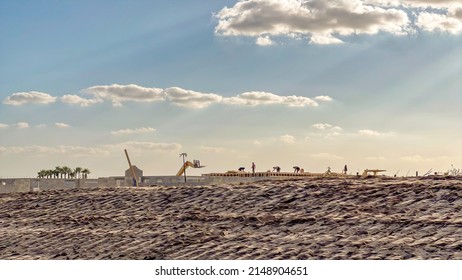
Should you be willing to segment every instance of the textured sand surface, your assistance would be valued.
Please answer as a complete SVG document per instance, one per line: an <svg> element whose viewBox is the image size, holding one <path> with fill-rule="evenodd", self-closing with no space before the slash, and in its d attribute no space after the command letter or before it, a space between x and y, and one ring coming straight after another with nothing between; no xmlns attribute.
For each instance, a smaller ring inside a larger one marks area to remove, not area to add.
<svg viewBox="0 0 462 280"><path fill-rule="evenodd" d="M458 259L462 259L462 180L434 178L401 180L389 178L369 179L320 179L269 181L248 184L186 187L109 188L81 189L0 195L0 259L7 259Z"/></svg>

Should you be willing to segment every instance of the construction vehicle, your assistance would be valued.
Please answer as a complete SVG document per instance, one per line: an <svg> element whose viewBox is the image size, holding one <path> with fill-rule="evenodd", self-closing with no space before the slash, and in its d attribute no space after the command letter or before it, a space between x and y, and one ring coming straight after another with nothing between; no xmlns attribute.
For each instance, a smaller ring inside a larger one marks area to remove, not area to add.
<svg viewBox="0 0 462 280"><path fill-rule="evenodd" d="M197 168L201 168L206 167L201 165L199 160L193 160L193 162L187 161L184 163L176 175L177 176L182 176L185 171L188 167Z"/></svg>

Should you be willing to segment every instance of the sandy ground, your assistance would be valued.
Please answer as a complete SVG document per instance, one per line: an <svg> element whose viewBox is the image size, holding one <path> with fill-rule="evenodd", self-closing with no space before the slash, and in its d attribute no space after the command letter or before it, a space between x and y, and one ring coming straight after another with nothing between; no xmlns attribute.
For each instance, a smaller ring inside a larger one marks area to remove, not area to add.
<svg viewBox="0 0 462 280"><path fill-rule="evenodd" d="M103 188L7 194L0 195L0 259L6 259L458 259L462 259L462 178L444 179L439 178L413 179L374 178L370 179L310 179L275 181L230 185L133 188Z"/></svg>

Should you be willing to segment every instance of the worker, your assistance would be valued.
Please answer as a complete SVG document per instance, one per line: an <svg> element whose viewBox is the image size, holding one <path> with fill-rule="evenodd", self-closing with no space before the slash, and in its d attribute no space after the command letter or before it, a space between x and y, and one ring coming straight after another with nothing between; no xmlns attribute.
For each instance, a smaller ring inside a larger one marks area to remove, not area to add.
<svg viewBox="0 0 462 280"><path fill-rule="evenodd" d="M251 167L253 175L254 173L255 175L255 170L256 166L254 162L252 162L252 166Z"/></svg>
<svg viewBox="0 0 462 280"><path fill-rule="evenodd" d="M300 167L296 166L294 166L293 169L294 169L294 173L299 173L300 171Z"/></svg>
<svg viewBox="0 0 462 280"><path fill-rule="evenodd" d="M279 173L281 169L279 166L275 166L274 168L273 166L273 173L274 171Z"/></svg>
<svg viewBox="0 0 462 280"><path fill-rule="evenodd" d="M348 168L347 170L347 165L345 165L343 171L344 174L347 174Z"/></svg>

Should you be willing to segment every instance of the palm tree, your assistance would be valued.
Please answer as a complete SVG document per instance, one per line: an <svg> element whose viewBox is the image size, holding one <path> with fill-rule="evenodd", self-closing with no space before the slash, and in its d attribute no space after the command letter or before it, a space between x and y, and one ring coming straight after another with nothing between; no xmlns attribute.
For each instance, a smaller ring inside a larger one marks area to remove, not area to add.
<svg viewBox="0 0 462 280"><path fill-rule="evenodd" d="M47 170L42 169L42 171L41 169L38 173L38 178L45 178L43 177L47 176Z"/></svg>
<svg viewBox="0 0 462 280"><path fill-rule="evenodd" d="M70 178L70 172L71 174L73 170L69 167L67 166L63 166L62 169L63 173L68 176L66 177L69 178Z"/></svg>
<svg viewBox="0 0 462 280"><path fill-rule="evenodd" d="M83 175L83 176L86 180L89 173L90 174L91 173L89 169L86 168L81 171Z"/></svg>
<svg viewBox="0 0 462 280"><path fill-rule="evenodd" d="M56 166L54 170L54 174L55 178L60 178L61 176L61 179L63 174L62 170L62 167L58 166Z"/></svg>
<svg viewBox="0 0 462 280"><path fill-rule="evenodd" d="M80 177L82 171L82 168L80 167L76 167L74 170L74 171L76 174L77 178L81 178Z"/></svg>
<svg viewBox="0 0 462 280"><path fill-rule="evenodd" d="M45 172L45 176L48 178L51 178L53 176L54 172L53 170L49 169L44 171L47 171Z"/></svg>

